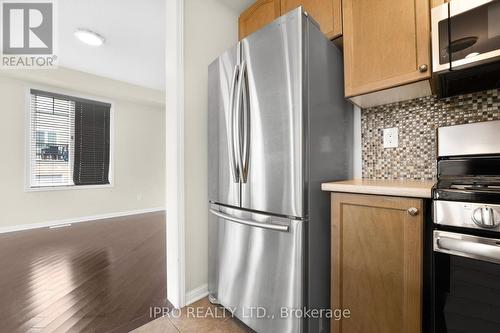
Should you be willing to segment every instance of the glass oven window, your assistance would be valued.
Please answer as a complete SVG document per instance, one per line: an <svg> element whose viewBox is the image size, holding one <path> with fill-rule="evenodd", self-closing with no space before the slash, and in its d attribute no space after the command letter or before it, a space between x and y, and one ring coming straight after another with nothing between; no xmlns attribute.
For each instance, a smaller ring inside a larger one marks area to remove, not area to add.
<svg viewBox="0 0 500 333"><path fill-rule="evenodd" d="M435 329L435 333L500 333L500 265L473 259L440 253L435 253Z"/></svg>

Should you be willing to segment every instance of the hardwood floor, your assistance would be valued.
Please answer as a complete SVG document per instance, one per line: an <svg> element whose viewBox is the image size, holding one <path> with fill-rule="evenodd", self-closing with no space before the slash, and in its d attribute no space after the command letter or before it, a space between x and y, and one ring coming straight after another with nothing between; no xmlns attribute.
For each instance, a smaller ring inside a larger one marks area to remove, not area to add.
<svg viewBox="0 0 500 333"><path fill-rule="evenodd" d="M127 332L149 321L149 307L154 306L166 306L166 226L164 213L160 212L77 224L67 227L55 229L37 229L0 235L0 332Z"/></svg>

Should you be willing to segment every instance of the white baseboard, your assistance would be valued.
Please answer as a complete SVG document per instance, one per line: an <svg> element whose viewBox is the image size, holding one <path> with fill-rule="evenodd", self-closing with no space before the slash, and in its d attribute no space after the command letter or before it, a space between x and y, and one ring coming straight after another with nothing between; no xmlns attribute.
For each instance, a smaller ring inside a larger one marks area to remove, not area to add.
<svg viewBox="0 0 500 333"><path fill-rule="evenodd" d="M29 224L17 225L5 227L0 227L0 234L19 231L42 228L53 227L68 225L77 223L93 221L97 220L128 216L163 211L166 209L163 207L158 207L156 208L152 208L121 212L109 213L68 219L45 222Z"/></svg>
<svg viewBox="0 0 500 333"><path fill-rule="evenodd" d="M207 296L208 294L208 286L209 285L205 284L192 290L187 292L185 296L186 306L187 306Z"/></svg>

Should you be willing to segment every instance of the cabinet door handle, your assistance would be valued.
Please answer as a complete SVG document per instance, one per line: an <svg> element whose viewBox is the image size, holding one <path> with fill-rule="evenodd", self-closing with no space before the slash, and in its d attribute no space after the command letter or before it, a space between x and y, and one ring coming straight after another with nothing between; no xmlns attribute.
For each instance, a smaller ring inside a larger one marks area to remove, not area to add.
<svg viewBox="0 0 500 333"><path fill-rule="evenodd" d="M409 215L413 216L417 216L419 212L418 208L412 207L407 210L407 211Z"/></svg>
<svg viewBox="0 0 500 333"><path fill-rule="evenodd" d="M428 66L427 64L423 64L419 66L418 69L421 73L423 73L427 71L428 70Z"/></svg>

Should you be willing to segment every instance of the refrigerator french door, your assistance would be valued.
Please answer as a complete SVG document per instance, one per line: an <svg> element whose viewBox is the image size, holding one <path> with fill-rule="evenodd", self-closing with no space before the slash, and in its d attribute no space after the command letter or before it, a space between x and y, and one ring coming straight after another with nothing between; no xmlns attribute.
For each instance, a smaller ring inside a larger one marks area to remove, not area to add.
<svg viewBox="0 0 500 333"><path fill-rule="evenodd" d="M234 106L234 92L239 73L238 66L238 47L234 47L219 57L209 68L209 82L208 101L209 105L208 134L209 139L208 154L208 167L209 171L208 178L209 200L225 205L236 207L240 206L240 189L239 175L236 170L236 160L234 144L235 137L234 118L235 109Z"/></svg>
<svg viewBox="0 0 500 333"><path fill-rule="evenodd" d="M209 65L208 156L209 218L209 292L211 299L231 310L242 321L257 332L320 332L328 328L329 319L307 319L291 312L305 308L329 309L329 195L321 193L320 182L349 178L349 141L351 137L351 111L344 100L341 52L327 40L313 21L299 8L276 20L271 24L244 39Z"/></svg>
<svg viewBox="0 0 500 333"><path fill-rule="evenodd" d="M209 141L218 147L209 147L209 159L213 163L209 176L212 183L210 197L212 201L225 205L285 216L304 217L303 203L304 199L304 123L302 87L303 83L301 22L299 16L291 16L281 24L273 24L267 27L264 32L252 35L224 54L209 67L209 111L218 110L209 114Z"/></svg>
<svg viewBox="0 0 500 333"><path fill-rule="evenodd" d="M267 28L265 39L259 34L252 35L240 42L241 50L241 61L244 71L242 79L245 86L242 97L247 96L247 103L242 103L243 115L242 127L243 131L242 150L243 159L241 203L242 208L293 217L305 218L304 205L305 140L306 129L304 125L307 120L303 105L303 62L301 25L300 17L294 16L280 24L271 25Z"/></svg>

